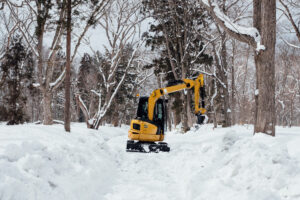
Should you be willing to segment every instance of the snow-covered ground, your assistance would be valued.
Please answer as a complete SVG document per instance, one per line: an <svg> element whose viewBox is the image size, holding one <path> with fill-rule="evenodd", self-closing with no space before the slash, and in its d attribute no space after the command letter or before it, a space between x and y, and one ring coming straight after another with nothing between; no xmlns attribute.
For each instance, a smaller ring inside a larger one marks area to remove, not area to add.
<svg viewBox="0 0 300 200"><path fill-rule="evenodd" d="M74 123L71 127L71 133L65 133L62 125L47 126L30 124L15 126L7 126L0 123L0 200L7 200L53 200L86 200L152 200L156 199L165 200L212 200L216 199L245 200L259 200L300 199L300 128L287 128L277 127L277 136L273 138L265 135L252 135L253 130L251 126L237 126L230 128L218 128L213 130L210 124L183 135L175 132L168 133L166 140L171 148L171 153L125 153L128 127L119 128L107 127L102 127L97 131L86 129L84 124Z"/></svg>

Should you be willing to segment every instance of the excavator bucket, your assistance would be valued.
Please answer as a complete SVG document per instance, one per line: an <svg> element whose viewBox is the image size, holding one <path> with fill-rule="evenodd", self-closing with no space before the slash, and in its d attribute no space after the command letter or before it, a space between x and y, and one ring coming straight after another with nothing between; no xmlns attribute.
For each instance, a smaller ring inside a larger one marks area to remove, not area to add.
<svg viewBox="0 0 300 200"><path fill-rule="evenodd" d="M170 147L168 147L167 143L163 142L156 143L154 142L145 142L130 140L128 140L127 143L126 151L129 152L135 152L148 153L152 152L157 153L161 151L164 152L168 152L170 151Z"/></svg>

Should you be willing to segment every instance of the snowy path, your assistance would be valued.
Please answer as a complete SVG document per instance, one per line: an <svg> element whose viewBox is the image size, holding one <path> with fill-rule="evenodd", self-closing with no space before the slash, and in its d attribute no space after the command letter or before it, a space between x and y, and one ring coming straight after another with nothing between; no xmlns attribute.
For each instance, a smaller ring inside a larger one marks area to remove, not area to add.
<svg viewBox="0 0 300 200"><path fill-rule="evenodd" d="M190 177L190 175L186 175L190 169L185 167L188 163L180 163L184 159L179 154L175 159L172 154L166 153L154 154L126 153L120 152L120 154L125 154L120 157L120 166L119 164L120 174L117 184L113 188L113 192L107 195L106 194L106 199L172 199L187 199L187 187L186 183L189 182L185 179ZM183 172L183 168L187 168L187 172Z"/></svg>
<svg viewBox="0 0 300 200"><path fill-rule="evenodd" d="M83 124L72 124L72 134L65 134L61 125L49 126L34 125L12 126L0 125L0 200L62 199L123 200L150 200L154 199L169 200L242 199L257 200L300 199L300 128L277 128L277 137L273 138L263 135L252 136L252 128L238 126L224 129L220 128L213 130L210 125L203 126L197 131L192 131L184 135L172 133L168 134L166 140L171 148L171 153L127 153L125 149L127 137L127 128L101 127L99 131L87 130Z"/></svg>
<svg viewBox="0 0 300 200"><path fill-rule="evenodd" d="M118 151L120 161L119 165L120 173L117 183L113 187L111 192L104 197L107 199L175 199L173 200L187 199L282 199L283 197L289 199L300 199L300 194L298 186L300 185L300 178L299 151L296 145L300 145L300 129L281 129L276 139L263 135L252 137L252 129L242 128L238 127L226 129L217 129L212 132L212 128L204 127L196 132L191 132L187 135L173 134L167 140L172 149L170 153L149 154L131 153L125 153L123 145L119 145L125 140L123 136L112 139L114 145L108 144ZM285 137L288 135L297 137L293 139ZM241 130L243 134L236 133ZM290 157L293 154L294 158Z"/></svg>

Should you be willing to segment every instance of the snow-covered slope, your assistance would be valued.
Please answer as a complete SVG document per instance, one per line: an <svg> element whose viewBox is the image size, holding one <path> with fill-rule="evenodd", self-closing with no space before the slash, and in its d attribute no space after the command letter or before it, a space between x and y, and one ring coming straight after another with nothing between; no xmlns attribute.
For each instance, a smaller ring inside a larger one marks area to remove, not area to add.
<svg viewBox="0 0 300 200"><path fill-rule="evenodd" d="M169 200L239 199L271 200L282 199L300 199L300 128L277 128L277 136L273 138L265 135L252 136L252 127L240 126L214 129L209 125L202 126L199 130L195 130L183 135L175 132L168 133L166 140L171 148L171 152L155 154L125 153L125 147L127 136L127 128L100 127L99 131L90 130L86 129L84 124L72 124L72 133L65 133L62 125L47 126L30 124L17 126L6 126L3 123L0 127L0 200L17 199L27 200L60 199L82 200L86 199L115 200L150 200L154 199Z"/></svg>

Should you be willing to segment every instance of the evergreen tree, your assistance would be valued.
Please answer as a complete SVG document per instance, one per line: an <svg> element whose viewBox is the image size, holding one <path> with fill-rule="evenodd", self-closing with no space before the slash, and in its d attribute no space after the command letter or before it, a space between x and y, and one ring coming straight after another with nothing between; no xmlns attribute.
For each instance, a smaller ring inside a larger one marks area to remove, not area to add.
<svg viewBox="0 0 300 200"><path fill-rule="evenodd" d="M129 124L131 119L135 114L137 106L137 99L135 94L136 92L137 87L136 82L137 76L136 69L135 71L136 64L133 64L128 70L128 74L125 79L121 87L114 100L114 104L118 106L119 112L115 112L115 107L111 107L109 110L107 115L111 116L111 123L115 125L113 126L117 126L122 123L127 124ZM129 60L131 55L134 50L131 46L127 45L124 50L121 60L120 64L119 62L120 67L118 67L115 78L115 82L119 82L125 72L125 66L127 66Z"/></svg>
<svg viewBox="0 0 300 200"><path fill-rule="evenodd" d="M125 78L121 87L113 100L113 105L118 105L118 112L116 112L115 107L110 107L102 121L102 122L111 123L117 126L123 123L129 123L133 115L135 115L137 103L137 98L135 98L135 94L138 86L136 83L137 75L138 75L135 68L137 64L134 64L127 69L127 72L125 72L126 67L134 50L131 46L127 45L124 49L119 63L114 78L113 84L117 85L121 80L124 73L128 73L128 74ZM93 116L96 112L98 108L99 101L99 97L92 92L93 90L101 94L102 104L107 96L107 91L104 84L103 75L107 77L109 74L110 66L109 57L108 53L102 55L100 52L96 52L94 56L90 56L89 54L85 54L82 58L81 63L79 70L78 76L77 83L78 90L85 104L88 108L90 115ZM84 121L83 114L80 110L79 115L79 121ZM100 67L101 65L101 73L100 71Z"/></svg>
<svg viewBox="0 0 300 200"><path fill-rule="evenodd" d="M4 97L4 101L7 113L8 125L18 124L23 123L28 120L28 118L25 113L25 105L27 100L26 95L26 91L33 89L32 85L33 77L33 61L31 52L27 51L22 43L22 38L16 35L12 40L11 45L4 55L4 60L0 66L1 70L6 74L5 81L6 90L6 94Z"/></svg>
<svg viewBox="0 0 300 200"><path fill-rule="evenodd" d="M95 64L95 62L96 58L93 57L86 53L85 53L81 59L78 75L77 82L77 87L83 101L84 101L85 105L89 105L89 109L91 114L95 114L96 110L95 103L96 105L96 99L91 91L92 90L101 86L100 76L98 74L98 70ZM82 122L84 121L84 117L82 112L79 108L79 121ZM98 52L95 54L100 55Z"/></svg>
<svg viewBox="0 0 300 200"><path fill-rule="evenodd" d="M146 45L159 52L159 57L153 61L153 63L147 67L154 67L155 74L164 73L166 80L183 79L183 78L192 77L198 75L193 70L203 64L211 64L212 58L203 52L203 39L201 35L204 31L208 29L208 22L209 18L203 8L198 5L195 1L175 0L168 1L168 0L157 1L153 0L144 0L143 3L144 6L142 12L154 18L154 22L152 23L148 32L144 33L144 37L146 38ZM175 112L177 117L182 113L186 113L190 110L190 97L181 93L181 99L179 98L179 94L176 92L172 107ZM187 116L184 114L182 117L184 129L185 133L189 128L187 122ZM180 123L177 119L175 124Z"/></svg>

